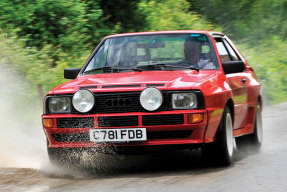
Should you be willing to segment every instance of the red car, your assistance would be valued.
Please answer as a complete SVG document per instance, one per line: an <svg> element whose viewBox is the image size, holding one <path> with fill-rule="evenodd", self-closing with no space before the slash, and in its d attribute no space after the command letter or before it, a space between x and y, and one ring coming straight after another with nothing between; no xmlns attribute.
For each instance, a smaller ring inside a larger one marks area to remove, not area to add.
<svg viewBox="0 0 287 192"><path fill-rule="evenodd" d="M111 149L117 152L142 151L157 149L186 149L201 148L204 159L212 159L226 165L232 163L235 141L244 135L249 140L251 144L259 148L262 142L262 125L261 112L262 106L261 85L256 76L254 71L226 35L218 32L185 30L187 31L168 31L133 33L113 35L104 38L92 53L82 68L77 69L73 68L65 69L63 77L74 80L58 86L50 91L44 101L43 127L47 138L48 153L51 160L57 161L59 154L64 154L65 149L73 150L80 149Z"/></svg>

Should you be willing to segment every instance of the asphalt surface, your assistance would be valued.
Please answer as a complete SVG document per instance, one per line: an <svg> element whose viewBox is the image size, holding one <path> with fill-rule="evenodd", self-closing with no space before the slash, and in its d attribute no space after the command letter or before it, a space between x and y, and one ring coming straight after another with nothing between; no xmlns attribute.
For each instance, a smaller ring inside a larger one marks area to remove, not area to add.
<svg viewBox="0 0 287 192"><path fill-rule="evenodd" d="M63 170L50 164L46 160L40 168L12 168L6 167L0 168L0 191L26 191L30 192L51 191L127 191L135 192L148 191L221 191L287 191L287 129L285 120L287 116L287 103L286 103L272 107L265 108L263 117L264 133L264 142L260 152L255 152L251 150L237 151L234 164L228 167L208 166L204 165L201 160L200 151L184 151L172 153L122 157L98 157L84 170L77 170L68 168Z"/></svg>

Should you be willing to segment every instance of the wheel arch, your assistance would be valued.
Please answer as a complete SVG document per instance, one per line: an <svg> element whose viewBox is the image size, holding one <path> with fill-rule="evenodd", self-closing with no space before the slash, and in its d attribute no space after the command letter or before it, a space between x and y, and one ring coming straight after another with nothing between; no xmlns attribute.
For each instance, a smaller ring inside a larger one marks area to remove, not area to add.
<svg viewBox="0 0 287 192"><path fill-rule="evenodd" d="M231 112L232 120L233 126L234 124L234 103L232 99L231 98L229 99L228 100L226 103L225 107L228 106Z"/></svg>
<svg viewBox="0 0 287 192"><path fill-rule="evenodd" d="M260 106L262 110L263 105L262 107L263 104L262 97L261 95L258 95L258 99L257 100L260 105Z"/></svg>
<svg viewBox="0 0 287 192"><path fill-rule="evenodd" d="M232 99L233 98L229 98L226 103L223 110L224 111L226 107L228 107L231 113L232 121L233 126L234 124L234 103ZM215 141L217 136L218 136L218 132L220 131L219 128L220 130L220 125L223 118L224 112L223 112L221 116L221 119L217 128L215 135Z"/></svg>
<svg viewBox="0 0 287 192"><path fill-rule="evenodd" d="M205 138L205 142L209 143L215 141L220 128L220 123L223 117L224 111L225 108L228 107L231 113L232 120L232 124L234 124L234 103L232 97L227 97L227 98L222 104L220 107L220 109L216 110L216 112L213 111L213 113L216 113L220 111L221 115L217 117L216 116L217 120L212 122L212 124L208 124L204 137ZM209 115L212 119L213 114L209 113Z"/></svg>

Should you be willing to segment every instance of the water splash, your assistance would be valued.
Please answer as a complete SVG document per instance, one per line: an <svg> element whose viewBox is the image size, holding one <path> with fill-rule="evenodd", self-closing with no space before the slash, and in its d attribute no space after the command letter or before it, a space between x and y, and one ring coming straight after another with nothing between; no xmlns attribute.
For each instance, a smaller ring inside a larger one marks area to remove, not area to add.
<svg viewBox="0 0 287 192"><path fill-rule="evenodd" d="M10 68L6 64L0 63L0 82L1 86L0 93L0 132L1 130L0 139L0 167L16 167L35 168L39 168L42 162L46 160L45 143L45 137L41 123L41 115L42 111L41 106L41 100L36 91L26 83L23 77L22 77Z"/></svg>

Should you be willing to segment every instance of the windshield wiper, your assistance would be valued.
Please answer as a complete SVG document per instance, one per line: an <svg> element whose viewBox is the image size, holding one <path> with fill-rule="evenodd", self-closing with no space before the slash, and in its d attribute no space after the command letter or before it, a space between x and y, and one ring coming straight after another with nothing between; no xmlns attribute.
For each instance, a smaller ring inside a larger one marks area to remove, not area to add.
<svg viewBox="0 0 287 192"><path fill-rule="evenodd" d="M189 69L199 71L199 68L185 65L177 65L173 64L161 63L157 63L159 64L155 64L145 65L139 66L136 68L159 68L163 67L166 68L164 67L168 68L169 67L174 68Z"/></svg>
<svg viewBox="0 0 287 192"><path fill-rule="evenodd" d="M93 72L101 70L105 71L106 70L111 70L111 67L107 66L104 67L96 68L89 70L83 72L84 74Z"/></svg>
<svg viewBox="0 0 287 192"><path fill-rule="evenodd" d="M129 70L141 72L143 70L136 68L124 66L115 66L110 68L113 70Z"/></svg>
<svg viewBox="0 0 287 192"><path fill-rule="evenodd" d="M141 69L128 67L122 66L124 67L118 66L113 67L109 66L104 66L106 67L95 68L84 72L84 74L93 72L101 70L106 71L113 72L111 71L125 70L129 70L141 72L142 71Z"/></svg>

